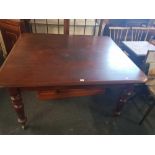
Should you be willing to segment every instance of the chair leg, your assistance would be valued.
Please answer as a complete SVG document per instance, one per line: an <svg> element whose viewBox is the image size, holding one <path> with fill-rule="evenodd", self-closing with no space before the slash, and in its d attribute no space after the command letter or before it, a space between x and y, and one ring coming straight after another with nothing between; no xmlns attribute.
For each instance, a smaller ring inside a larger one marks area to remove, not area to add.
<svg viewBox="0 0 155 155"><path fill-rule="evenodd" d="M145 119L149 114L152 110L155 105L155 102L153 102L146 111L143 117L139 123L139 125L141 125Z"/></svg>

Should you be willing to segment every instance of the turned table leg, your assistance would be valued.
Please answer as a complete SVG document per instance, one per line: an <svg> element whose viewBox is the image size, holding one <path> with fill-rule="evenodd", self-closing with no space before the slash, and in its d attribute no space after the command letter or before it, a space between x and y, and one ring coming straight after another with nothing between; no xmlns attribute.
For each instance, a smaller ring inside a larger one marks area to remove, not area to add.
<svg viewBox="0 0 155 155"><path fill-rule="evenodd" d="M27 119L25 115L24 108L24 103L23 105L21 94L20 89L16 88L9 88L10 98L11 96L11 101L13 105L13 109L14 108L16 112L18 117L18 121L22 126L23 129L25 129L25 127Z"/></svg>
<svg viewBox="0 0 155 155"><path fill-rule="evenodd" d="M116 109L115 108L114 114L115 116L119 116L120 115L123 108L125 104L134 93L134 86L133 85L129 85L127 86L126 86L123 88L122 89L120 96L117 102Z"/></svg>

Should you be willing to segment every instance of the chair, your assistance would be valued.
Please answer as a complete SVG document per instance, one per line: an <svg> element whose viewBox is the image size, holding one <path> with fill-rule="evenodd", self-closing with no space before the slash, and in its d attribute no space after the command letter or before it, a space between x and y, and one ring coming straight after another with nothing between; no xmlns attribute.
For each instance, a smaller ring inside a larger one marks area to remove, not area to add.
<svg viewBox="0 0 155 155"><path fill-rule="evenodd" d="M69 28L69 34L72 35L87 35L98 36L102 35L105 24L104 20L102 19L70 19L69 21L69 25L68 30Z"/></svg>
<svg viewBox="0 0 155 155"><path fill-rule="evenodd" d="M153 32L155 32L155 27L131 27L131 40L134 41L148 41L152 40L153 36L154 38Z"/></svg>
<svg viewBox="0 0 155 155"><path fill-rule="evenodd" d="M148 51L146 59L146 65L145 70L148 76L148 81L146 83L147 88L149 92L150 96L149 98L151 102L150 103L143 116L139 123L141 125L146 118L150 113L155 105L155 51Z"/></svg>
<svg viewBox="0 0 155 155"><path fill-rule="evenodd" d="M105 25L105 23L103 19L31 19L29 22L29 24L33 33L42 33L57 34L74 35L96 35L100 36L101 35Z"/></svg>
<svg viewBox="0 0 155 155"><path fill-rule="evenodd" d="M128 40L128 33L130 29L130 27L109 27L109 36L114 40L116 44L120 46L122 41L124 41Z"/></svg>
<svg viewBox="0 0 155 155"><path fill-rule="evenodd" d="M13 20L5 19L1 19L0 22L0 27L2 38L1 37L0 39L2 39L3 42L0 44L4 45L3 48L3 49L5 53L3 54L5 54L4 57L6 57L9 53L17 40L21 33L27 32L24 21L20 20Z"/></svg>

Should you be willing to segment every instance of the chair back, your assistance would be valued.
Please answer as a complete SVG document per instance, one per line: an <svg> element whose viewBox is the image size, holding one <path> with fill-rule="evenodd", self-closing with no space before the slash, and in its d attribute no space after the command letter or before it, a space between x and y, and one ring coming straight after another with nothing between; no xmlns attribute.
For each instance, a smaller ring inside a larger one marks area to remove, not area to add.
<svg viewBox="0 0 155 155"><path fill-rule="evenodd" d="M100 36L102 33L105 25L103 21L103 19L31 19L30 22L31 28L33 33L41 33L58 34L75 35L89 35Z"/></svg>
<svg viewBox="0 0 155 155"><path fill-rule="evenodd" d="M69 22L69 35L87 35L98 36L102 35L103 30L105 25L104 24L103 19L70 19Z"/></svg>
<svg viewBox="0 0 155 155"><path fill-rule="evenodd" d="M109 27L109 33L110 37L114 40L116 44L120 45L122 41L126 41L128 37L128 32L129 34L130 27Z"/></svg>
<svg viewBox="0 0 155 155"><path fill-rule="evenodd" d="M0 26L1 34L0 39L2 40L1 43L3 47L4 57L6 57L9 53L17 40L21 33L26 32L27 32L26 29L25 24L22 20L6 19L1 19L0 22Z"/></svg>
<svg viewBox="0 0 155 155"><path fill-rule="evenodd" d="M149 41L155 36L151 34L155 33L155 27L132 27L131 30L131 40L134 41Z"/></svg>
<svg viewBox="0 0 155 155"><path fill-rule="evenodd" d="M65 20L63 19L31 19L29 22L29 24L31 28L31 33L38 33L53 34L64 34L64 26Z"/></svg>

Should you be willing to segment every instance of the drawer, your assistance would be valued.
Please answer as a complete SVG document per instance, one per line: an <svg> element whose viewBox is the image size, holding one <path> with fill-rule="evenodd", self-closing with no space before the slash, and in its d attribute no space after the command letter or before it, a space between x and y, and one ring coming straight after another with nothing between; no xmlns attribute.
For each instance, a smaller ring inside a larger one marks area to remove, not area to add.
<svg viewBox="0 0 155 155"><path fill-rule="evenodd" d="M89 96L99 94L103 94L105 91L105 89L100 87L97 87L93 88L74 88L76 89L72 88L60 89L50 90L46 90L38 91L38 98L42 100L57 99L62 99L70 97L86 96Z"/></svg>

